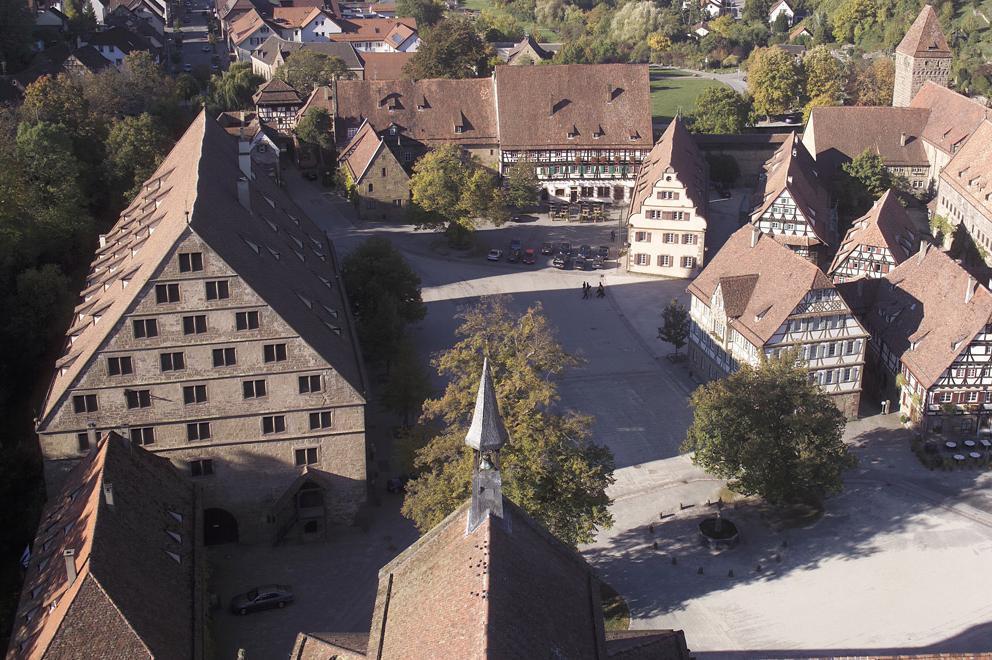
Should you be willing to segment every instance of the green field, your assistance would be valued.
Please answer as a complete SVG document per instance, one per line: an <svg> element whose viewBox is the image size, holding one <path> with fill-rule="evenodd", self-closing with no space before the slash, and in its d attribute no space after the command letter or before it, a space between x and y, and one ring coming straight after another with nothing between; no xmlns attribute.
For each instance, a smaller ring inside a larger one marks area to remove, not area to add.
<svg viewBox="0 0 992 660"><path fill-rule="evenodd" d="M694 111L697 96L706 88L716 86L724 86L723 83L708 79L693 77L691 73L675 69L663 70L656 70L652 69L650 75L652 115L655 120L669 121L679 113L686 115Z"/></svg>

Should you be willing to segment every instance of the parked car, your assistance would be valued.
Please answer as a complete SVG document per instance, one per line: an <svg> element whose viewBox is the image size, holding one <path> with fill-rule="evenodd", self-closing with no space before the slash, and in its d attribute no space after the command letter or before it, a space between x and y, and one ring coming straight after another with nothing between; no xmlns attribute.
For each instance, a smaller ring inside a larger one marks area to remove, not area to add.
<svg viewBox="0 0 992 660"><path fill-rule="evenodd" d="M597 255L592 263L592 267L595 271L603 268L605 261L601 256Z"/></svg>
<svg viewBox="0 0 992 660"><path fill-rule="evenodd" d="M583 259L590 259L593 255L591 246L587 245L581 245L578 251L578 256Z"/></svg>
<svg viewBox="0 0 992 660"><path fill-rule="evenodd" d="M272 608L282 608L295 600L290 586L270 584L257 587L249 591L235 596L231 599L230 608L233 613L241 615Z"/></svg>
<svg viewBox="0 0 992 660"><path fill-rule="evenodd" d="M542 255L552 255L554 252L554 247L553 243L549 242L544 242L541 247L540 251Z"/></svg>
<svg viewBox="0 0 992 660"><path fill-rule="evenodd" d="M499 261L502 257L502 250L497 249L493 248L488 252L487 256L487 260L492 261Z"/></svg>
<svg viewBox="0 0 992 660"><path fill-rule="evenodd" d="M192 70L192 64L188 63L184 64L183 69L186 72L191 72Z"/></svg>
<svg viewBox="0 0 992 660"><path fill-rule="evenodd" d="M522 217L519 215L514 215L510 218L511 222L518 223L522 221Z"/></svg>
<svg viewBox="0 0 992 660"><path fill-rule="evenodd" d="M513 263L520 261L522 255L520 249L511 249L508 255L507 260L508 262Z"/></svg>
<svg viewBox="0 0 992 660"><path fill-rule="evenodd" d="M535 256L535 250L532 248L528 248L523 251L522 261L524 264L531 265L535 264L536 261Z"/></svg>
<svg viewBox="0 0 992 660"><path fill-rule="evenodd" d="M318 175L316 171L312 170L308 170L303 173L304 178L311 181L315 181L318 179Z"/></svg>
<svg viewBox="0 0 992 660"><path fill-rule="evenodd" d="M201 52L207 53L212 52L213 48L208 44L204 44L201 48Z"/></svg>
<svg viewBox="0 0 992 660"><path fill-rule="evenodd" d="M561 242L558 246L558 252L566 255L571 253L571 247L570 243L566 242Z"/></svg>
<svg viewBox="0 0 992 660"><path fill-rule="evenodd" d="M605 260L609 260L610 256L610 250L608 246L599 246L597 249L597 256L601 258L605 261Z"/></svg>
<svg viewBox="0 0 992 660"><path fill-rule="evenodd" d="M555 268L562 269L567 269L571 267L573 263L571 255L566 252L560 252L553 258L552 264Z"/></svg>
<svg viewBox="0 0 992 660"><path fill-rule="evenodd" d="M518 250L516 251L522 250L522 242L518 239L512 239L510 242L510 251Z"/></svg>

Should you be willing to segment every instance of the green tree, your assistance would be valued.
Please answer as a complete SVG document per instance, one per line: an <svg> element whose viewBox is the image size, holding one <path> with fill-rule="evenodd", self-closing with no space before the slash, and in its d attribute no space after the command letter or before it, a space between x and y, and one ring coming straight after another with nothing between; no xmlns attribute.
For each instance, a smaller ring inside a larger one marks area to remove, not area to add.
<svg viewBox="0 0 992 660"><path fill-rule="evenodd" d="M213 117L224 111L247 109L252 106L252 96L264 79L252 72L252 67L250 63L239 62L233 64L220 75L213 75L210 80L206 102L208 114Z"/></svg>
<svg viewBox="0 0 992 660"><path fill-rule="evenodd" d="M839 105L843 102L844 82L847 76L844 65L834 56L826 46L816 46L805 53L802 60L803 70L805 77L805 96L808 100L821 99L820 105Z"/></svg>
<svg viewBox="0 0 992 660"><path fill-rule="evenodd" d="M894 86L894 63L892 59L887 57L877 57L870 61L859 60L852 63L847 86L847 93L852 104L863 106L891 106Z"/></svg>
<svg viewBox="0 0 992 660"><path fill-rule="evenodd" d="M838 201L838 215L840 219L839 229L846 231L851 221L865 213L876 199L886 190L895 186L896 182L886 168L880 155L867 149L847 163L842 164L840 172L834 183L835 196Z"/></svg>
<svg viewBox="0 0 992 660"><path fill-rule="evenodd" d="M662 312L663 326L658 328L658 339L674 345L676 355L680 348L685 345L689 334L689 316L685 305L673 298Z"/></svg>
<svg viewBox="0 0 992 660"><path fill-rule="evenodd" d="M752 110L749 100L729 87L719 86L712 86L704 89L701 94L697 97L695 109L692 114L690 126L694 133L735 134L743 132L747 128Z"/></svg>
<svg viewBox="0 0 992 660"><path fill-rule="evenodd" d="M6 63L6 74L15 72L27 64L31 54L32 36L34 21L27 3L16 0L0 0L0 60Z"/></svg>
<svg viewBox="0 0 992 660"><path fill-rule="evenodd" d="M430 385L429 374L421 363L411 342L406 338L399 345L391 371L382 391L381 402L386 409L400 416L404 427L410 427L411 415L419 412L424 400L432 394Z"/></svg>
<svg viewBox="0 0 992 660"><path fill-rule="evenodd" d="M449 144L430 151L416 162L410 184L414 208L425 214L417 224L430 227L445 227L455 234L461 229L474 230L476 218L484 218L498 224L505 219L505 205L495 175L481 165L477 159L464 155L458 146Z"/></svg>
<svg viewBox="0 0 992 660"><path fill-rule="evenodd" d="M284 81L305 97L310 95L316 87L327 85L338 79L349 79L353 76L342 59L308 49L303 49L292 53L287 57L285 62L277 69L274 75Z"/></svg>
<svg viewBox="0 0 992 660"><path fill-rule="evenodd" d="M148 113L143 113L135 117L126 117L114 123L108 135L106 152L108 157L107 164L111 178L123 192L126 199L130 200L136 195L144 181L148 179L171 147L172 142L162 125Z"/></svg>
<svg viewBox="0 0 992 660"><path fill-rule="evenodd" d="M539 182L534 164L521 159L511 166L506 177L506 201L510 206L520 209L535 205L539 200Z"/></svg>
<svg viewBox="0 0 992 660"><path fill-rule="evenodd" d="M864 33L874 26L878 15L878 9L875 0L844 0L837 7L830 16L830 22L832 26L833 34L836 41L844 43L858 43Z"/></svg>
<svg viewBox="0 0 992 660"><path fill-rule="evenodd" d="M759 48L752 52L747 69L748 86L753 102L755 113L766 116L783 114L795 108L798 103L801 89L801 77L799 69L793 57L780 47Z"/></svg>
<svg viewBox="0 0 992 660"><path fill-rule="evenodd" d="M866 148L849 162L842 165L842 170L860 184L868 194L874 198L878 197L891 186L891 178L882 158L878 153Z"/></svg>
<svg viewBox="0 0 992 660"><path fill-rule="evenodd" d="M856 462L841 438L846 421L828 395L810 380L806 368L796 365L796 355L787 353L754 366L744 365L735 373L697 388L689 400L694 419L683 445L683 451L694 452L693 462L716 476L728 479L728 488L745 495L759 495L773 505L804 504L820 506L824 498L842 490L842 473Z"/></svg>
<svg viewBox="0 0 992 660"><path fill-rule="evenodd" d="M415 465L419 475L408 484L402 512L424 533L469 497L473 455L463 441L472 414L484 355L488 357L500 409L510 438L500 455L504 493L544 525L563 542L571 546L592 540L596 529L613 525L606 490L613 482L614 463L610 450L589 440L590 418L571 412L559 413L559 395L553 378L577 361L561 348L539 303L521 314L513 312L504 298L488 298L458 315L462 322L457 331L460 341L437 357L433 364L449 382L442 397L424 402L423 422L444 427L417 454Z"/></svg>
<svg viewBox="0 0 992 660"><path fill-rule="evenodd" d="M317 149L320 162L323 168L325 160L324 154L334 151L334 144L332 132L333 127L332 120L328 111L322 108L311 108L299 121L295 130L296 134L301 141Z"/></svg>
<svg viewBox="0 0 992 660"><path fill-rule="evenodd" d="M406 17L411 17L416 20L418 28L430 27L440 21L444 13L444 7L435 0L397 0L396 10L397 16Z"/></svg>
<svg viewBox="0 0 992 660"><path fill-rule="evenodd" d="M630 46L646 41L649 34L658 30L662 27L662 13L660 8L654 3L648 0L642 0L626 3L616 10L610 25L609 37L614 43Z"/></svg>
<svg viewBox="0 0 992 660"><path fill-rule="evenodd" d="M424 32L420 47L411 58L404 70L406 75L414 79L435 78L468 78L489 76L491 69L490 63L495 54L490 45L483 41L472 20L463 16L448 16Z"/></svg>

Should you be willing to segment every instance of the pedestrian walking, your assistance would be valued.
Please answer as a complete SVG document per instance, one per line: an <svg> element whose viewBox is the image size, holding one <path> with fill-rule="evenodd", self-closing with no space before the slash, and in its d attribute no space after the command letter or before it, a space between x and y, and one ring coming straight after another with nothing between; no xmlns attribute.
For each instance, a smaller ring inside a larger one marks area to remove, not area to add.
<svg viewBox="0 0 992 660"><path fill-rule="evenodd" d="M588 283L584 281L582 284L583 293L582 298L584 299L588 299L589 297L589 289L591 288L589 284Z"/></svg>
<svg viewBox="0 0 992 660"><path fill-rule="evenodd" d="M600 298L604 298L605 296L605 290L604 286L602 282L600 282L597 291L597 297Z"/></svg>
<svg viewBox="0 0 992 660"><path fill-rule="evenodd" d="M611 242L615 242L616 238L616 232L615 230L611 230Z"/></svg>

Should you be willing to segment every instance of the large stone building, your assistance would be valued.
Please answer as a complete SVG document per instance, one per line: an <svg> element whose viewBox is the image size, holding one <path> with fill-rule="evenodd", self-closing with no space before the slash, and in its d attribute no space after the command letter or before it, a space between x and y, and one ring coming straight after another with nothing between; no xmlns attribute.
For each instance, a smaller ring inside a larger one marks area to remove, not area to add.
<svg viewBox="0 0 992 660"><path fill-rule="evenodd" d="M387 134L383 136L366 120L338 158L339 169L345 176L360 218L402 221L408 208L410 195L409 174L401 162L402 150L401 137Z"/></svg>
<svg viewBox="0 0 992 660"><path fill-rule="evenodd" d="M165 458L153 455L113 432L99 440L91 433L92 450L72 470L59 491L51 490L27 564L6 660L89 658L198 660L204 657L206 563L202 549L203 517L193 485L183 478Z"/></svg>
<svg viewBox="0 0 992 660"><path fill-rule="evenodd" d="M827 267L829 251L837 244L836 230L837 220L835 208L831 205L828 192L809 153L794 134L790 134L765 165L754 200L751 223L762 232L769 235L799 255L822 267Z"/></svg>
<svg viewBox="0 0 992 660"><path fill-rule="evenodd" d="M978 247L978 259L984 258L985 264L992 265L992 121L985 120L961 147L941 173L935 209L935 213L947 219L953 227L961 227ZM950 244L950 235L944 238Z"/></svg>
<svg viewBox="0 0 992 660"><path fill-rule="evenodd" d="M884 397L893 396L898 402L899 410L925 431L992 432L992 294L949 257L938 249L926 246L880 279L856 281L842 285L843 292L871 334L868 359Z"/></svg>
<svg viewBox="0 0 992 660"><path fill-rule="evenodd" d="M829 278L815 265L755 228L745 226L733 234L724 246L688 287L691 296L689 350L690 368L694 374L705 379L720 377L737 370L740 364L756 365L764 357L777 355L786 350L798 350L799 360L809 369L811 379L821 387L849 419L858 416L867 335Z"/></svg>
<svg viewBox="0 0 992 660"><path fill-rule="evenodd" d="M100 242L37 423L48 491L54 493L70 469L93 449L89 432L116 430L149 450L169 458L202 488L209 542L236 539L272 541L283 536L322 535L327 524L351 521L365 497L364 377L346 299L339 280L333 247L324 233L270 179L252 176L247 140L241 144L202 112ZM309 490L305 507L296 494Z"/></svg>
<svg viewBox="0 0 992 660"><path fill-rule="evenodd" d="M290 657L300 660L342 660L430 658L459 660L556 658L629 660L648 659L682 660L691 657L682 631L664 630L605 632L598 578L581 555L552 536L539 522L502 494L498 451L509 439L500 417L490 372L484 367L472 422L465 441L475 451L471 498L380 570L378 589L369 632L299 634Z"/></svg>
<svg viewBox="0 0 992 660"><path fill-rule="evenodd" d="M707 169L706 162L681 119L676 117L655 145L641 166L627 215L629 249L627 259L628 271L679 277L691 277L697 274L704 261L707 220Z"/></svg>
<svg viewBox="0 0 992 660"><path fill-rule="evenodd" d="M895 74L893 100L893 105L897 107L908 107L925 82L929 81L946 88L950 75L952 54L941 28L936 11L930 4L924 4L922 10L909 29L895 51Z"/></svg>
<svg viewBox="0 0 992 660"><path fill-rule="evenodd" d="M843 240L828 272L835 283L853 280L861 277L876 278L882 277L915 252L918 246L918 241L913 224L894 191L888 189L873 205L865 215L855 221Z"/></svg>

